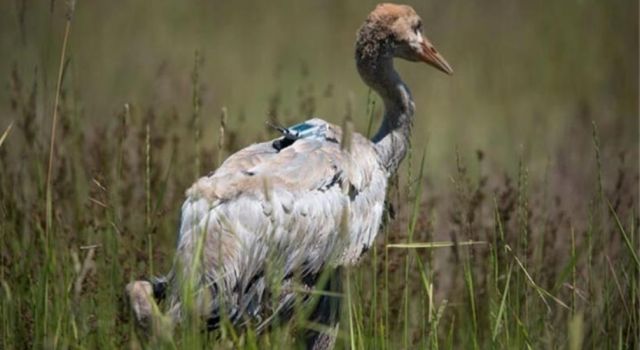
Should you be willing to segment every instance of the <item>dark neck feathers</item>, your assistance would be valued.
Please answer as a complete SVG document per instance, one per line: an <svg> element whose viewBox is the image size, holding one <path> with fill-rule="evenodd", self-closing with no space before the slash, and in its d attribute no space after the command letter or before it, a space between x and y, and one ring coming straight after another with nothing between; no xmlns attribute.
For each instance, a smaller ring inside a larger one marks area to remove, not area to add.
<svg viewBox="0 0 640 350"><path fill-rule="evenodd" d="M383 121L378 131L372 140L375 144L380 163L385 167L390 175L396 172L410 145L410 136L414 112L414 104L410 91L395 69L393 63L394 46L392 35L389 31L370 22L365 22L358 34L356 45L356 62L359 73L365 83L380 95L384 103L385 109Z"/></svg>

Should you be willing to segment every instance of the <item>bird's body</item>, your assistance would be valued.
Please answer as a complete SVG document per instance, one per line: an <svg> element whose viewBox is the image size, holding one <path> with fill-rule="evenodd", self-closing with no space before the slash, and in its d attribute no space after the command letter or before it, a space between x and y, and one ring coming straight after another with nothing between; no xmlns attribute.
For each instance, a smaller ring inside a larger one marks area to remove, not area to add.
<svg viewBox="0 0 640 350"><path fill-rule="evenodd" d="M327 287L317 285L319 274L354 264L371 245L381 225L389 176L395 173L408 148L414 110L414 103L408 88L393 67L393 57L426 62L447 73L452 69L421 33L421 21L413 9L405 5L381 4L371 13L359 31L356 46L356 60L358 71L366 84L380 95L386 107L383 122L375 137L370 140L358 133L342 132L341 128L320 119L312 119L283 131L284 137L268 142L254 144L232 155L211 175L201 178L189 189L183 207L174 267L167 280L152 285L135 282L127 287L135 310L148 310L144 305L134 305L142 293L161 295L157 290L169 285L169 311L176 322L180 320L184 283L189 283L202 317L206 318L210 328L216 328L221 316L226 316L235 326L250 322L261 330L276 316L288 314L296 294L294 281L309 289ZM320 301L313 315L320 322L335 328L338 320L335 309ZM307 344L313 347L331 347L331 341L316 332ZM136 311L139 322L149 316Z"/></svg>
<svg viewBox="0 0 640 350"><path fill-rule="evenodd" d="M276 145L285 138L252 145L232 155L212 174L198 180L187 192L187 198L182 207L182 217L176 256L185 276L191 274L193 265L204 270L198 273L203 285L215 286L218 292L225 291L231 318L263 317L261 308L267 274L268 264L280 265L283 285L288 285L291 279L302 276L312 283L323 268L354 264L373 242L381 222L387 181L386 171L377 160L374 143L354 132L349 151L341 146L342 132L339 127L319 119L312 119L300 125L315 129L312 135L299 138L284 147ZM202 239L201 263L194 262ZM340 233L342 226L347 232Z"/></svg>

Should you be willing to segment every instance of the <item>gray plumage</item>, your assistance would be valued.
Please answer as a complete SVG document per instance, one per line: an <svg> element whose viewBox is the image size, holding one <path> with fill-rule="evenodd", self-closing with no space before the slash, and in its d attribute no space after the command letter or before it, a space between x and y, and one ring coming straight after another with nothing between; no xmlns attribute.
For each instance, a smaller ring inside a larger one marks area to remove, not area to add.
<svg viewBox="0 0 640 350"><path fill-rule="evenodd" d="M201 178L186 191L173 270L161 284L157 282L152 286L167 286L169 314L176 323L181 319L181 295L184 283L191 283L198 311L214 329L221 316L227 316L236 326L250 322L261 331L274 319L288 314L295 296L292 283L299 280L310 289L315 287L334 289L338 282L316 287L317 277L325 270L339 271L341 266L354 265L372 244L381 225L388 179L396 171L408 148L414 108L410 92L393 67L393 57L426 62L450 74L450 67L422 34L420 19L412 8L403 5L383 4L375 8L359 31L356 46L357 68L365 83L375 90L384 101L385 111L382 126L371 141L356 132L345 138L340 127L319 119L312 119L285 131L283 138L252 145L232 155L212 175ZM135 282L127 287L135 310L148 310L140 305L140 293L152 294L149 282ZM337 330L337 309L321 302L316 313L318 320ZM308 347L332 347L333 335L313 334ZM277 296L270 288L274 277L281 287ZM135 311L139 320L151 317ZM343 139L351 140L349 147L341 144Z"/></svg>

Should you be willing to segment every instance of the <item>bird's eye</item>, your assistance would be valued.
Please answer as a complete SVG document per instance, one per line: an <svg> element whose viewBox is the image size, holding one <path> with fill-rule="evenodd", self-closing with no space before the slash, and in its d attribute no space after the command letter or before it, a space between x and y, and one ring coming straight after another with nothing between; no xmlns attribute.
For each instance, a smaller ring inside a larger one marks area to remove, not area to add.
<svg viewBox="0 0 640 350"><path fill-rule="evenodd" d="M421 32L422 28L422 24L421 22L417 22L414 26L413 29L416 34L422 33Z"/></svg>

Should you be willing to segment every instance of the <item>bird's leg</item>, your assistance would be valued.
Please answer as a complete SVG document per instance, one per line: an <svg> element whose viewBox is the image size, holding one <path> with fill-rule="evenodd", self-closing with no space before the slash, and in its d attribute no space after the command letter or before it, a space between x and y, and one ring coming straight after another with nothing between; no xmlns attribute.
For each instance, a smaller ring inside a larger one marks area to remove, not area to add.
<svg viewBox="0 0 640 350"><path fill-rule="evenodd" d="M310 330L305 334L306 349L319 350L328 350L333 349L335 342L339 326L341 301L339 295L342 291L342 275L341 268L336 268L331 274L322 290L327 293L319 296L316 307L311 315L310 321L327 328L324 331Z"/></svg>

